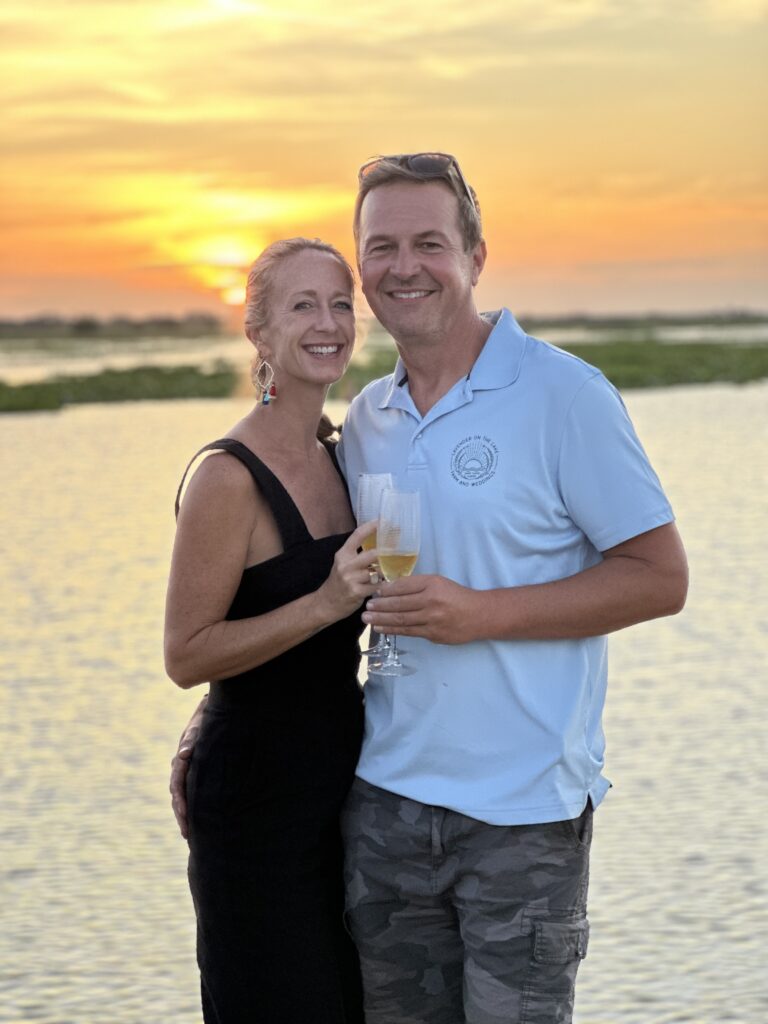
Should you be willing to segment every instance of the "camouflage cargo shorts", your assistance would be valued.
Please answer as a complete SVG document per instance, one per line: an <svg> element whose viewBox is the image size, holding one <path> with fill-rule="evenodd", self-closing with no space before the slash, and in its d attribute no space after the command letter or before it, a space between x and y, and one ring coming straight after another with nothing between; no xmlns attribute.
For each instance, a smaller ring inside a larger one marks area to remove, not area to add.
<svg viewBox="0 0 768 1024"><path fill-rule="evenodd" d="M348 927L359 949L364 976L366 1024L571 1024L575 978L589 941L586 905L593 808L588 804L580 818L553 823L510 826L493 826L440 807L429 806L383 791L358 778L353 785L342 818L345 844Z"/></svg>

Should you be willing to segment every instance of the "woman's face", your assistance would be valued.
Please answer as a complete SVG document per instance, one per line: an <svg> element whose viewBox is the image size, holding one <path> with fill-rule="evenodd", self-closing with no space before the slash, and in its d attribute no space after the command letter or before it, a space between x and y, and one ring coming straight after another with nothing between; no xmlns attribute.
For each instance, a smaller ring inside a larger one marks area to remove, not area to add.
<svg viewBox="0 0 768 1024"><path fill-rule="evenodd" d="M327 385L341 378L352 354L355 337L352 285L347 271L330 253L307 249L283 259L274 269L268 297L268 320L253 339L261 357L266 358L273 368L277 385L285 387L290 378Z"/></svg>

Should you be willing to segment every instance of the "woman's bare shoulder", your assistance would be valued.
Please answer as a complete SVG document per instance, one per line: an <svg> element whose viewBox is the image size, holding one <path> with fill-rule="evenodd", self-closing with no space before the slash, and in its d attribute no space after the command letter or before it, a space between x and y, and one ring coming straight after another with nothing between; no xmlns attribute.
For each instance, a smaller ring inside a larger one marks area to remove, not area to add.
<svg viewBox="0 0 768 1024"><path fill-rule="evenodd" d="M255 514L261 499L249 470L238 458L225 451L213 451L204 458L191 474L181 504L181 512L206 508L210 511L219 510L233 512L236 508L239 515L247 507Z"/></svg>

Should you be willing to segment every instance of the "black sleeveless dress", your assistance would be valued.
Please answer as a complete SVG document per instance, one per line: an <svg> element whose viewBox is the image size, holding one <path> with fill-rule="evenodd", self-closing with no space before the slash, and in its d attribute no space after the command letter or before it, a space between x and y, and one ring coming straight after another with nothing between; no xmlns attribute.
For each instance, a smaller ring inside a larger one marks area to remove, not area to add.
<svg viewBox="0 0 768 1024"><path fill-rule="evenodd" d="M213 684L188 775L189 881L195 907L204 1021L212 1024L363 1024L362 996L357 956L343 922L342 846L337 818L356 769L363 728L362 696L357 677L359 658L357 641L363 627L357 612L255 669ZM244 445L228 437L202 449L225 449L244 463L270 507L282 537L283 553L245 570L227 618L234 620L262 614L314 590L327 578L335 553L349 534L313 539L292 499L274 474Z"/></svg>

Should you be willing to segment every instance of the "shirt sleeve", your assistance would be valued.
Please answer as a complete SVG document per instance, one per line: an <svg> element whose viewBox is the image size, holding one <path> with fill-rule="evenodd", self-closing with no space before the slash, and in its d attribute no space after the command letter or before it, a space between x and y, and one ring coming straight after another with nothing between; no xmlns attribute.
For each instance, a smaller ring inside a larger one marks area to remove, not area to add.
<svg viewBox="0 0 768 1024"><path fill-rule="evenodd" d="M673 521L674 515L657 477L638 438L619 393L599 372L587 381L576 394L566 415L558 462L558 482L562 499L570 517L598 550L603 551L647 531Z"/></svg>

